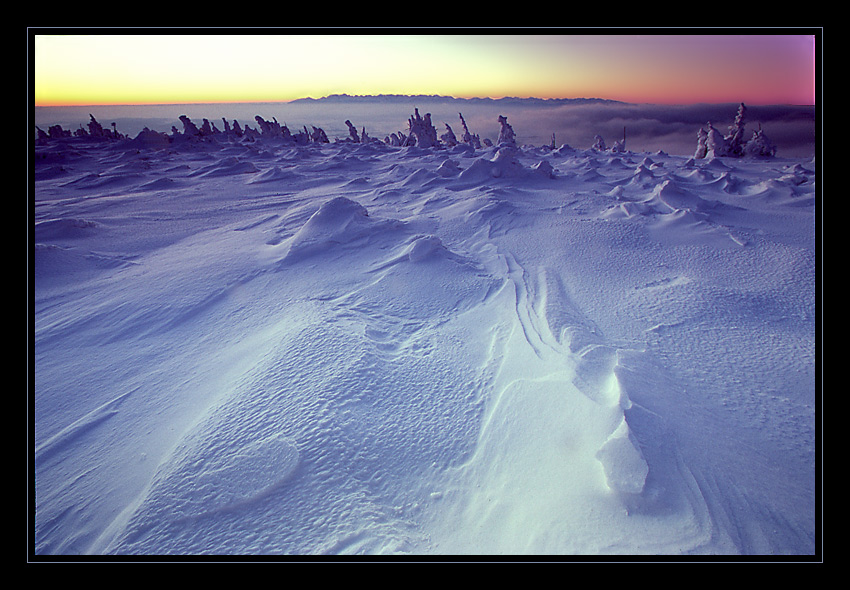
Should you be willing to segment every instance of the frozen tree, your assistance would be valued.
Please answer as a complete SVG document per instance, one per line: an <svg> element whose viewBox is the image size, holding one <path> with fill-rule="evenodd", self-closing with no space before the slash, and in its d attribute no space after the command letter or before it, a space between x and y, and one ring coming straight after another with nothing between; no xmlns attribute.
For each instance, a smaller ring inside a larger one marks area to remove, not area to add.
<svg viewBox="0 0 850 590"><path fill-rule="evenodd" d="M760 127L749 142L744 141L745 132L744 121L747 109L746 105L741 102L733 124L729 126L729 133L725 136L715 129L710 121L707 125L707 128L698 130L698 144L694 157L699 158L723 156L734 157L740 157L754 153L765 155L776 150L762 133Z"/></svg>
<svg viewBox="0 0 850 590"><path fill-rule="evenodd" d="M184 135L191 136L199 136L200 132L195 124L185 115L181 115L178 119L182 122L184 131Z"/></svg>
<svg viewBox="0 0 850 590"><path fill-rule="evenodd" d="M312 141L316 143L330 143L323 129L312 126L313 131L311 135Z"/></svg>
<svg viewBox="0 0 850 590"><path fill-rule="evenodd" d="M356 143L360 143L360 138L355 127L350 121L351 120L346 120L345 123L349 130L350 139Z"/></svg>
<svg viewBox="0 0 850 590"><path fill-rule="evenodd" d="M255 141L261 137L261 133L246 124L242 132L244 138L251 142Z"/></svg>
<svg viewBox="0 0 850 590"><path fill-rule="evenodd" d="M729 134L725 137L728 155L735 157L739 157L743 155L744 151L744 118L746 111L746 105L742 102L739 107L738 111L733 124L729 128Z"/></svg>
<svg viewBox="0 0 850 590"><path fill-rule="evenodd" d="M267 121L258 115L254 117L260 127L262 136L275 137L281 137L285 139L288 139L292 137L290 130L285 125L281 125L273 116L273 121Z"/></svg>
<svg viewBox="0 0 850 590"><path fill-rule="evenodd" d="M705 158L707 154L707 142L708 134L704 128L700 128L698 132L698 143L697 148L694 155L694 158L699 159Z"/></svg>
<svg viewBox="0 0 850 590"><path fill-rule="evenodd" d="M729 155L728 145L726 140L718 130L714 128L711 122L708 122L708 127L706 131L706 157L716 157Z"/></svg>
<svg viewBox="0 0 850 590"><path fill-rule="evenodd" d="M749 156L754 157L771 157L775 156L776 148L768 138L764 134L759 124L758 130L754 132L753 136L744 148L744 153Z"/></svg>
<svg viewBox="0 0 850 590"><path fill-rule="evenodd" d="M410 146L414 145L425 148L430 147L434 147L438 145L437 133L431 121L431 117L430 113L426 113L425 117L421 117L417 107L413 116L410 117L408 122L409 126L409 133L404 145Z"/></svg>
<svg viewBox="0 0 850 590"><path fill-rule="evenodd" d="M466 144L472 145L473 148L477 149L481 149L481 142L479 136L476 134L474 135L470 133L466 123L461 113L459 113L459 117L461 121L464 131L461 141Z"/></svg>
<svg viewBox="0 0 850 590"><path fill-rule="evenodd" d="M453 131L450 126L445 122L446 132L440 138L442 142L449 146L454 146L458 144L457 139Z"/></svg>
<svg viewBox="0 0 850 590"><path fill-rule="evenodd" d="M600 151L605 151L606 147L605 143L603 139L599 134L594 137L594 143L592 149Z"/></svg>
<svg viewBox="0 0 850 590"><path fill-rule="evenodd" d="M90 122L88 123L89 133L92 136L104 136L104 131L102 127L98 121L90 113Z"/></svg>
<svg viewBox="0 0 850 590"><path fill-rule="evenodd" d="M392 133L385 139L385 143L395 147L400 147L404 145L407 139L404 133L399 132L398 134Z"/></svg>
<svg viewBox="0 0 850 590"><path fill-rule="evenodd" d="M501 126L497 144L501 145L504 144L512 146L516 146L515 135L514 131L505 116L500 115L498 120Z"/></svg>
<svg viewBox="0 0 850 590"><path fill-rule="evenodd" d="M48 128L48 135L51 139L55 139L65 137L70 137L71 133L65 130L59 125L53 125Z"/></svg>

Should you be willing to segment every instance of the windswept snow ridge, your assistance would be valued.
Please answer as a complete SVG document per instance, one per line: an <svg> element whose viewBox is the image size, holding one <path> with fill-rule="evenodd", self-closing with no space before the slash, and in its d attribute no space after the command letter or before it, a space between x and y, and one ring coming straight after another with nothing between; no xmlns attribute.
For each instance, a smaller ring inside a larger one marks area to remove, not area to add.
<svg viewBox="0 0 850 590"><path fill-rule="evenodd" d="M351 138L329 143L317 129L297 133L258 117L261 129L184 123L184 134L147 132L141 138L43 137L36 147L33 263L35 282L35 554L42 555L707 555L815 554L815 162L768 158L689 158L656 154L517 145L505 118L497 145L483 147L468 131L441 144L418 111L409 123L411 133L381 143L350 125Z"/></svg>

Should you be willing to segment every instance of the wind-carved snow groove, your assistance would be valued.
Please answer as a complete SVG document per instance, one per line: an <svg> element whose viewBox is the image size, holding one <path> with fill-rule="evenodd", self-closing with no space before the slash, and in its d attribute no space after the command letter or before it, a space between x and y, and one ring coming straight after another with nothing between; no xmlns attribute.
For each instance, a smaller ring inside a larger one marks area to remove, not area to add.
<svg viewBox="0 0 850 590"><path fill-rule="evenodd" d="M139 389L138 387L113 399L88 413L42 443L36 447L35 456L37 461L42 461L67 444L118 413L118 407L126 398Z"/></svg>
<svg viewBox="0 0 850 590"><path fill-rule="evenodd" d="M641 452L639 444L629 428L625 413L631 406L631 401L621 387L617 376L618 350L606 344L590 322L584 318L569 299L563 284L557 274L544 267L535 272L536 281L512 254L505 254L508 275L516 287L516 313L526 340L541 361L548 357L562 357L564 365L572 364L575 375L572 382L583 394L601 406L619 414L618 423L595 455L603 467L609 488L625 494L640 494L643 490L648 472L648 466Z"/></svg>

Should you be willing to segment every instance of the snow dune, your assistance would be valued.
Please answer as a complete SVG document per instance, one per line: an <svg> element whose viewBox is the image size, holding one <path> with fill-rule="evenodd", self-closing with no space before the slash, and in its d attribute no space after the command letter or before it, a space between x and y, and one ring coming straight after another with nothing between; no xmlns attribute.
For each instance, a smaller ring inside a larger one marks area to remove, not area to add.
<svg viewBox="0 0 850 590"><path fill-rule="evenodd" d="M141 148L131 142L74 139L37 146L34 205L34 332L35 554L182 555L813 555L816 549L815 168L813 160L719 158L703 160L671 155L532 147L392 147L381 142L292 145L282 141L212 140Z"/></svg>

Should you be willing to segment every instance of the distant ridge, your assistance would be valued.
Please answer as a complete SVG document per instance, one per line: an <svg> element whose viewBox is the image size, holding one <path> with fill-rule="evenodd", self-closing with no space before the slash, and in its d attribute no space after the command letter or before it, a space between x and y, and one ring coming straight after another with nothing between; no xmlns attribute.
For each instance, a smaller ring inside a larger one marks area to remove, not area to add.
<svg viewBox="0 0 850 590"><path fill-rule="evenodd" d="M620 101L597 98L535 98L505 97L496 99L485 97L462 98L440 95L413 95L391 94L366 95L333 94L317 99L308 97L292 100L291 103L312 102L341 103L365 102L400 103L416 101L443 102L457 102L481 104L519 104L544 106L549 105L603 103L610 103L625 104Z"/></svg>

